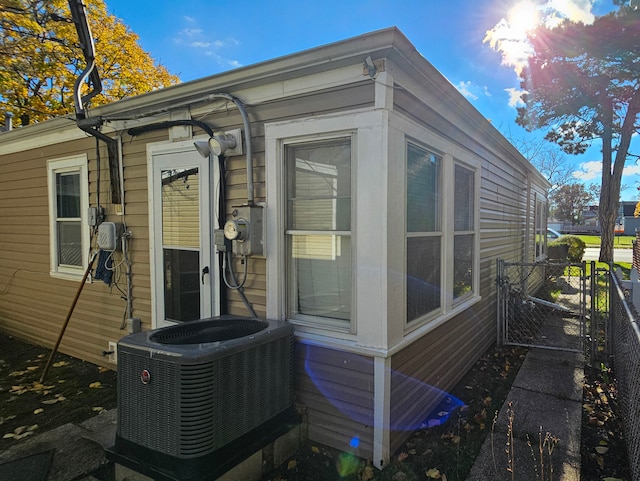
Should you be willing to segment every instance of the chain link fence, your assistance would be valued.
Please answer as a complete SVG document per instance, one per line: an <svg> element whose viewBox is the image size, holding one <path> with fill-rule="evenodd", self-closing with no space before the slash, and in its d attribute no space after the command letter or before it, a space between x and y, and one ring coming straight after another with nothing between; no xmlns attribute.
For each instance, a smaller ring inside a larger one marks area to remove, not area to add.
<svg viewBox="0 0 640 481"><path fill-rule="evenodd" d="M616 276L611 274L611 309L610 324L612 344L610 349L613 360L614 370L617 381L629 462L634 481L640 481L640 329L635 311L631 309L627 301L623 290Z"/></svg>
<svg viewBox="0 0 640 481"><path fill-rule="evenodd" d="M586 329L587 284L584 264L548 263L510 263L498 260L498 290L499 297L498 324L499 342L505 344L583 352L587 349L585 342L587 338Z"/></svg>

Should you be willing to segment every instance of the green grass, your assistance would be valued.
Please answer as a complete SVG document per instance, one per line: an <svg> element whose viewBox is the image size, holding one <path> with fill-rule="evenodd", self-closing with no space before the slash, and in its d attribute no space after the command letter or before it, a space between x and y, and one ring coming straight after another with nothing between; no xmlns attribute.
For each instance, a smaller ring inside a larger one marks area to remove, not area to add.
<svg viewBox="0 0 640 481"><path fill-rule="evenodd" d="M632 248L632 243L636 236L616 236L614 240L614 248ZM601 239L600 236L590 235L575 235L584 241L587 247L600 247L601 243Z"/></svg>

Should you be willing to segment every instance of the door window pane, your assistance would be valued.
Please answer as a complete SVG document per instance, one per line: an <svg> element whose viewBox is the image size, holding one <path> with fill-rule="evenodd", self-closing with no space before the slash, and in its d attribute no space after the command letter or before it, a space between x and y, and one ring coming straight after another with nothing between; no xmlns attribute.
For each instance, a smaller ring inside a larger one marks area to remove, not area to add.
<svg viewBox="0 0 640 481"><path fill-rule="evenodd" d="M163 251L165 320L173 321L192 321L200 318L200 251L200 188L198 167L190 168L169 169L161 171L162 189L162 237Z"/></svg>
<svg viewBox="0 0 640 481"><path fill-rule="evenodd" d="M162 184L162 206L163 246L178 246L194 248L199 248L200 242L200 204L199 173L197 168L177 169L163 170L161 174Z"/></svg>
<svg viewBox="0 0 640 481"><path fill-rule="evenodd" d="M200 319L200 284L199 251L164 249L164 281L165 319L173 321L188 321Z"/></svg>

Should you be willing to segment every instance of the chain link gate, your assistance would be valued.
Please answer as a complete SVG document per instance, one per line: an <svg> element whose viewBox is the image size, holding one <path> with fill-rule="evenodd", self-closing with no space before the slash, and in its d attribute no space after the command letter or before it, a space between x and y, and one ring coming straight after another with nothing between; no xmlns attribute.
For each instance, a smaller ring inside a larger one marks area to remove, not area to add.
<svg viewBox="0 0 640 481"><path fill-rule="evenodd" d="M587 276L587 263L512 263L498 259L497 265L498 323L498 344L535 347L584 353L587 358L604 348L596 344L601 337L596 331L607 322L588 322L602 317L597 311L598 306L595 300L599 298L601 291L597 286L595 264L592 264L591 274Z"/></svg>

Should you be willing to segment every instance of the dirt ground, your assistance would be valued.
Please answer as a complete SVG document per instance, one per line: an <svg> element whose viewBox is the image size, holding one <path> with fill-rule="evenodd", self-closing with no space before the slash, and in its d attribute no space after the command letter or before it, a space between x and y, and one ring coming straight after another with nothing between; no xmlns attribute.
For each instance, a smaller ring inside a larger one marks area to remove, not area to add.
<svg viewBox="0 0 640 481"><path fill-rule="evenodd" d="M116 408L116 372L59 353L55 355L48 373L41 384L40 380L50 355L51 350L22 342L0 333L0 451L4 450L26 438L70 422L77 423L97 414L102 410Z"/></svg>
<svg viewBox="0 0 640 481"><path fill-rule="evenodd" d="M465 481L485 439L491 434L495 413L503 404L527 351L521 348L494 348L487 352L450 393L464 402L466 407L453 413L444 424L416 431L393 456L389 465L380 472L369 464L346 453L309 443L277 470L264 477L262 481L407 481L420 480ZM585 367L584 396L581 448L581 481L600 481L605 478L614 481L631 481L619 410L615 380L612 371L598 365L597 369Z"/></svg>
<svg viewBox="0 0 640 481"><path fill-rule="evenodd" d="M463 481L470 470L484 440L491 432L494 415L499 410L524 359L527 350L509 347L489 349L450 393L467 406L453 412L444 423L416 431L394 455L389 465L380 472L364 460L312 443L307 444L277 470L264 477L263 481L324 481L335 480L358 481L402 481L440 479L446 481ZM0 452L29 437L69 422L79 423L105 409L116 408L116 372L58 353L43 383L38 382L50 354L50 349L30 345L0 334ZM582 481L600 480L606 477L629 481L630 477L621 423L618 413L618 402L614 374L604 366L585 369L583 422L582 429Z"/></svg>

